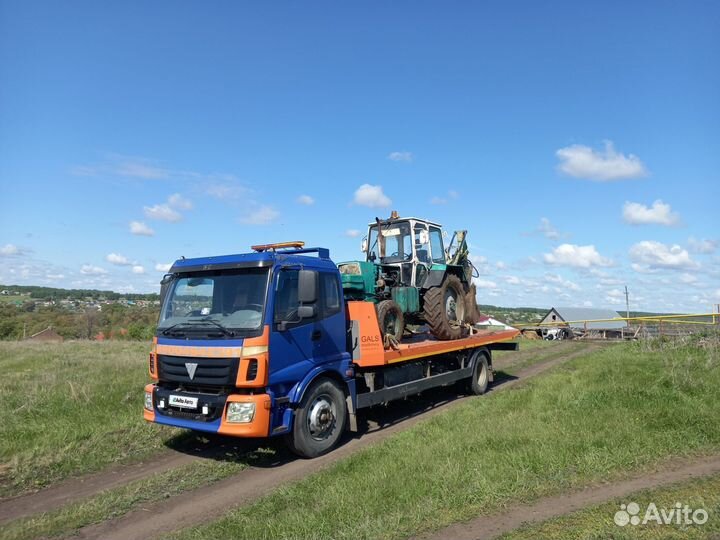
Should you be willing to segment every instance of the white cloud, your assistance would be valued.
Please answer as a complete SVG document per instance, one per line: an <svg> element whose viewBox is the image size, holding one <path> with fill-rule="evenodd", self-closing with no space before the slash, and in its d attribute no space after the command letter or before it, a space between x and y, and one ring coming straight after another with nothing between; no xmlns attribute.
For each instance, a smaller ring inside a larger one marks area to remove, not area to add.
<svg viewBox="0 0 720 540"><path fill-rule="evenodd" d="M396 151L391 153L386 157L390 160L398 162L410 162L413 160L413 156L412 152L404 151Z"/></svg>
<svg viewBox="0 0 720 540"><path fill-rule="evenodd" d="M263 225L271 223L279 217L280 213L270 206L262 205L239 218L241 223L251 225Z"/></svg>
<svg viewBox="0 0 720 540"><path fill-rule="evenodd" d="M125 158L115 164L113 171L116 175L135 178L146 179L166 179L171 175L168 170L158 166L151 160L140 158Z"/></svg>
<svg viewBox="0 0 720 540"><path fill-rule="evenodd" d="M579 268L589 268L595 266L610 266L613 264L611 260L603 257L599 254L594 245L581 246L572 244L562 244L555 248L552 253L544 254L543 257L546 264L562 266L567 266Z"/></svg>
<svg viewBox="0 0 720 540"><path fill-rule="evenodd" d="M506 276L505 279L506 283L513 285L520 285L521 283L521 279L516 276Z"/></svg>
<svg viewBox="0 0 720 540"><path fill-rule="evenodd" d="M145 216L151 219L170 222L178 222L183 219L182 215L167 204L158 204L151 207L145 206L144 211Z"/></svg>
<svg viewBox="0 0 720 540"><path fill-rule="evenodd" d="M297 203L301 204L302 205L310 206L314 204L315 202L314 198L308 195L304 194L297 198Z"/></svg>
<svg viewBox="0 0 720 540"><path fill-rule="evenodd" d="M212 183L204 187L206 194L215 198L223 200L234 199L238 199L246 195L252 190L235 182L230 182L228 183Z"/></svg>
<svg viewBox="0 0 720 540"><path fill-rule="evenodd" d="M581 287L577 284L571 281L564 278L558 274L545 273L545 279L546 281L560 285L563 289L567 289L575 291L581 290Z"/></svg>
<svg viewBox="0 0 720 540"><path fill-rule="evenodd" d="M558 167L561 172L573 177L604 181L637 178L648 175L644 165L638 157L631 154L627 156L616 151L611 141L606 141L604 151L597 151L587 146L576 144L557 150L556 155L560 160Z"/></svg>
<svg viewBox="0 0 720 540"><path fill-rule="evenodd" d="M552 240L556 240L561 236L557 229L553 226L548 218L542 217L540 221L540 224L537 230L547 238Z"/></svg>
<svg viewBox="0 0 720 540"><path fill-rule="evenodd" d="M64 279L66 275L62 274L58 274L48 273L47 275L46 273L46 278L50 280L57 280Z"/></svg>
<svg viewBox="0 0 720 540"><path fill-rule="evenodd" d="M145 274L145 268L141 265L133 265L132 269L132 273L135 274Z"/></svg>
<svg viewBox="0 0 720 540"><path fill-rule="evenodd" d="M453 190L449 190L446 197L435 196L430 199L430 203L436 205L442 205L446 204L451 200L457 199L459 196L458 192Z"/></svg>
<svg viewBox="0 0 720 540"><path fill-rule="evenodd" d="M80 176L116 176L146 180L160 180L169 178L173 172L158 165L157 161L145 158L126 156L115 154L108 154L104 163L93 165L84 165L76 166L71 168L71 173Z"/></svg>
<svg viewBox="0 0 720 540"><path fill-rule="evenodd" d="M100 267L87 264L81 266L80 273L84 275L94 275L96 276L108 274L108 271Z"/></svg>
<svg viewBox="0 0 720 540"><path fill-rule="evenodd" d="M694 237L690 237L688 240L689 247L693 252L701 254L708 254L712 253L716 250L718 246L718 242L716 240L706 239L695 239Z"/></svg>
<svg viewBox="0 0 720 540"><path fill-rule="evenodd" d="M128 266L134 264L124 256L119 254L111 253L106 256L106 261L112 264L120 266Z"/></svg>
<svg viewBox="0 0 720 540"><path fill-rule="evenodd" d="M588 300L585 300L583 303L583 307L593 307L593 302Z"/></svg>
<svg viewBox="0 0 720 540"><path fill-rule="evenodd" d="M608 297L617 298L624 298L625 295L624 292L619 289L612 289L606 293Z"/></svg>
<svg viewBox="0 0 720 540"><path fill-rule="evenodd" d="M129 229L131 233L135 235L146 236L154 236L155 233L153 229L148 226L143 222L137 221L131 221L129 225Z"/></svg>
<svg viewBox="0 0 720 540"><path fill-rule="evenodd" d="M687 284L693 284L697 282L698 281L697 277L691 274L687 273L682 273L679 277L679 279L682 283Z"/></svg>
<svg viewBox="0 0 720 540"><path fill-rule="evenodd" d="M476 278L474 278L473 281L478 288L485 289L497 289L497 284L493 281Z"/></svg>
<svg viewBox="0 0 720 540"><path fill-rule="evenodd" d="M155 270L157 271L164 272L168 272L172 266L172 263L159 263L155 264Z"/></svg>
<svg viewBox="0 0 720 540"><path fill-rule="evenodd" d="M345 231L345 236L347 236L353 238L359 237L361 233L359 230L353 229L349 229Z"/></svg>
<svg viewBox="0 0 720 540"><path fill-rule="evenodd" d="M378 185L363 184L354 192L354 203L358 205L365 206L372 208L379 207L377 208L388 207L392 204L391 199L386 196L383 192L382 186Z"/></svg>
<svg viewBox="0 0 720 540"><path fill-rule="evenodd" d="M23 251L14 244L7 244L0 248L0 256L11 256L20 255Z"/></svg>
<svg viewBox="0 0 720 540"><path fill-rule="evenodd" d="M171 194L168 200L168 205L173 208L181 210L191 210L193 207L193 203L188 199L184 197L179 193Z"/></svg>
<svg viewBox="0 0 720 540"><path fill-rule="evenodd" d="M661 200L655 200L651 207L646 206L640 203L630 202L625 202L623 209L623 217L626 223L634 225L645 224L657 224L669 226L675 225L679 223L679 215L671 210L670 205L662 202Z"/></svg>
<svg viewBox="0 0 720 540"><path fill-rule="evenodd" d="M504 270L507 269L507 265L505 262L501 261L497 261L495 264L495 267L500 270Z"/></svg>
<svg viewBox="0 0 720 540"><path fill-rule="evenodd" d="M631 258L634 262L632 268L639 272L646 272L658 269L667 269L694 268L698 266L696 262L692 260L687 250L683 249L678 245L669 246L656 241L641 241L630 248L629 253Z"/></svg>

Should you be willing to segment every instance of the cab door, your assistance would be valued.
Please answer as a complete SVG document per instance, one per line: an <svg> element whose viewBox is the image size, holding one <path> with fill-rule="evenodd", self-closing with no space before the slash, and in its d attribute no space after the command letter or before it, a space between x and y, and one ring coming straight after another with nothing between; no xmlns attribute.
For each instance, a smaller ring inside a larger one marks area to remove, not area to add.
<svg viewBox="0 0 720 540"><path fill-rule="evenodd" d="M270 336L270 385L280 385L286 392L316 366L341 359L345 346L345 317L340 294L340 278L336 271L317 271L316 301L302 306L311 305L314 309L312 317L299 318L298 312L301 305L298 299L299 275L300 269L296 267L280 268L276 273L272 329Z"/></svg>

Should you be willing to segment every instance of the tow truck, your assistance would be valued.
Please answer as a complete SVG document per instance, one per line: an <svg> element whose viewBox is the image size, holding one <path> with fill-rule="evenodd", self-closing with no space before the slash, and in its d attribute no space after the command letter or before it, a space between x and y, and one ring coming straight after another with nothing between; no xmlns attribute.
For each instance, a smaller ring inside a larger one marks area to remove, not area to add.
<svg viewBox="0 0 720 540"><path fill-rule="evenodd" d="M301 241L253 246L250 253L176 260L161 282L161 314L149 358L149 374L153 382L145 386L144 417L148 422L237 437L283 437L293 453L309 459L334 449L345 430L358 431L357 412L438 387L459 383L475 396L485 393L493 380L492 351L516 349L517 329L481 330L465 323L460 339L444 341L422 332L389 345L383 338L374 302L345 299L341 274L326 248L306 248Z"/></svg>

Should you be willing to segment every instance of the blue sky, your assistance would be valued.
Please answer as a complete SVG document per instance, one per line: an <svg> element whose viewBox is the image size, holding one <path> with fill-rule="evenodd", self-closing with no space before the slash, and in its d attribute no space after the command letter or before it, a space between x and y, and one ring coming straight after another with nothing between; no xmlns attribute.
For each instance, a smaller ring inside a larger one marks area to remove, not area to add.
<svg viewBox="0 0 720 540"><path fill-rule="evenodd" d="M0 283L106 288L122 291L156 291L164 266L179 257L244 252L254 243L300 239L330 248L335 261L357 258L366 223L393 210L442 222L449 231L467 227L479 277L479 302L510 306L590 305L597 307L623 307L622 287L628 284L632 309L705 311L720 300L718 201L720 197L720 6L713 2L395 2L391 3L87 2L0 2Z"/></svg>

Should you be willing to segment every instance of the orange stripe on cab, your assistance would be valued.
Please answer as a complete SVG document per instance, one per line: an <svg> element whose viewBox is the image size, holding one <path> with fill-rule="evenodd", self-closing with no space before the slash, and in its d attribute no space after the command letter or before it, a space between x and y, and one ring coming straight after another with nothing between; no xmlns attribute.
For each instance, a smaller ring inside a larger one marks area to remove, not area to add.
<svg viewBox="0 0 720 540"><path fill-rule="evenodd" d="M268 348L269 344L270 328L266 325L263 330L262 335L255 337L245 339L241 358L236 380L236 386L240 388L260 388L268 385L268 371L269 359Z"/></svg>

